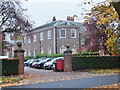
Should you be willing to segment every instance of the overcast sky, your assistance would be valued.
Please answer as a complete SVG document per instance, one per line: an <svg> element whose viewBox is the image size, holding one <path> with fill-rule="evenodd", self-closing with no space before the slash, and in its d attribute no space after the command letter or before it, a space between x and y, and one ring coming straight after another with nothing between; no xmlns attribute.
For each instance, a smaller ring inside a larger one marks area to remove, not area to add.
<svg viewBox="0 0 120 90"><path fill-rule="evenodd" d="M55 16L57 20L66 20L67 16L72 16L76 14L76 15L80 18L75 20L78 21L82 22L83 20L83 15L88 12L93 5L94 4L98 3L99 2L104 0L19 0L23 2L22 3L23 8L26 8L27 9L26 13L30 18L31 21L35 22L34 26L36 27L44 24L51 21L53 17L54 16ZM86 2L92 1L92 4L83 4L83 1L88 1Z"/></svg>

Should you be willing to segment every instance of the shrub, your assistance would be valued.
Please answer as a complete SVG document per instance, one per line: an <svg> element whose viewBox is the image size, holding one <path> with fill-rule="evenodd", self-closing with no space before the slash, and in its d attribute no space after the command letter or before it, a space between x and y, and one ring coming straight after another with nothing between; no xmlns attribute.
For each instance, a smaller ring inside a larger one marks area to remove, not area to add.
<svg viewBox="0 0 120 90"><path fill-rule="evenodd" d="M35 57L35 59L43 57L47 57L47 55L43 54L37 54Z"/></svg>
<svg viewBox="0 0 120 90"><path fill-rule="evenodd" d="M80 52L82 53L74 54L72 55L74 56L98 56L99 54L99 52Z"/></svg>
<svg viewBox="0 0 120 90"><path fill-rule="evenodd" d="M53 54L48 56L49 57L55 57L53 58L58 57L63 57L65 55L63 54Z"/></svg>
<svg viewBox="0 0 120 90"><path fill-rule="evenodd" d="M25 58L24 56L24 61L26 61L30 59L31 59L35 58L31 56L26 56Z"/></svg>
<svg viewBox="0 0 120 90"><path fill-rule="evenodd" d="M0 75L4 76L11 75L17 75L18 74L18 70L19 60L14 58L8 59L10 58L6 59L0 59L0 61L2 65L1 64L2 68L2 72L1 70L2 74Z"/></svg>
<svg viewBox="0 0 120 90"><path fill-rule="evenodd" d="M82 57L73 57L72 64L73 71L74 70L89 69L109 69L120 68L120 65L118 65L120 62L120 56L96 56L98 57L94 56L85 57L83 56L84 57L80 56Z"/></svg>

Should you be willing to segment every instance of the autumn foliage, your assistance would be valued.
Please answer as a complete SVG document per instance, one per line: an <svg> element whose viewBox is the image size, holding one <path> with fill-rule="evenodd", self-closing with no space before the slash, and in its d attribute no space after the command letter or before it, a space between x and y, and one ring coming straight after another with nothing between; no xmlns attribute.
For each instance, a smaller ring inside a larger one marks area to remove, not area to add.
<svg viewBox="0 0 120 90"><path fill-rule="evenodd" d="M118 26L119 18L118 14L115 10L111 3L107 2L104 3L96 6L94 6L91 11L92 12L88 14L86 14L90 16L86 17L85 23L86 27L90 27L88 28L92 27L88 25L88 23L93 23L95 24L91 26L93 27L94 25L94 29L91 28L91 32L92 34L94 30L94 33L96 30L96 38L93 37L93 39L97 39L95 38L99 39L99 45L103 44L102 45L102 47L108 51L108 53L113 55L116 54L114 55L118 54L118 41L117 43L119 36L119 30ZM91 22L91 18L93 19L92 22ZM86 30L90 31L89 29ZM90 37L90 34L89 35Z"/></svg>

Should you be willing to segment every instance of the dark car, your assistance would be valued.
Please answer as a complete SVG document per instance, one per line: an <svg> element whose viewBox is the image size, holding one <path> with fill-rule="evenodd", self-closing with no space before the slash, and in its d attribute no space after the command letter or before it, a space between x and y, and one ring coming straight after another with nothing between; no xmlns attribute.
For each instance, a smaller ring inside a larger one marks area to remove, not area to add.
<svg viewBox="0 0 120 90"><path fill-rule="evenodd" d="M54 58L48 58L43 60L39 63L37 63L37 67L36 68L42 69L44 64L47 62L52 60Z"/></svg>
<svg viewBox="0 0 120 90"><path fill-rule="evenodd" d="M30 66L30 65L34 60L35 59L30 59L24 62L24 66Z"/></svg>
<svg viewBox="0 0 120 90"><path fill-rule="evenodd" d="M41 62L43 60L47 58L48 57L42 57L44 58L39 58L33 61L30 65L30 67L32 67L36 68L36 64Z"/></svg>

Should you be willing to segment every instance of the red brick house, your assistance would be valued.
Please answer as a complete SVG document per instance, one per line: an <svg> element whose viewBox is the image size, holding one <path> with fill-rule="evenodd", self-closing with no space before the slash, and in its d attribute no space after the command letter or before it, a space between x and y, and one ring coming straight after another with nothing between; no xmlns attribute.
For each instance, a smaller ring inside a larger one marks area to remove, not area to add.
<svg viewBox="0 0 120 90"><path fill-rule="evenodd" d="M82 25L82 23L75 22L72 20L67 19L67 21L63 20L56 20L54 17L52 22L51 22L38 27L37 27L32 31L33 35L32 37L26 35L25 37L24 35L23 44L23 48L25 51L25 56L34 56L39 53L51 55L49 54L62 53L63 53L66 48L67 43L68 44L70 45L72 50L73 50L73 53L77 53L78 48L79 48L81 43L80 38L80 34L83 28Z"/></svg>
<svg viewBox="0 0 120 90"><path fill-rule="evenodd" d="M6 33L0 33L0 56L4 56L13 57L13 49L14 43L10 38L10 34Z"/></svg>

